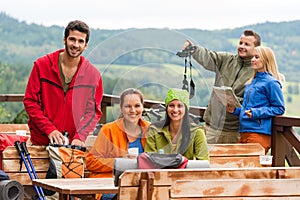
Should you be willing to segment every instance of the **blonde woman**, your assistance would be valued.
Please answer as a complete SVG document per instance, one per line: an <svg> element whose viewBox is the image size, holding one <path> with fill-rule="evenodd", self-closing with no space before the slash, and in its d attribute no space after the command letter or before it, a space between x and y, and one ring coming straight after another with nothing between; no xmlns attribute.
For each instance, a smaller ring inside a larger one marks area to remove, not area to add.
<svg viewBox="0 0 300 200"><path fill-rule="evenodd" d="M255 47L254 56L251 61L251 65L254 72L253 77L247 82L244 95L244 100L241 108L236 108L232 105L227 105L227 111L235 115L239 116L240 124L240 128L239 128L241 137L238 143L260 143L264 148L266 154L271 147L271 139L272 117L278 115L282 115L285 111L284 98L282 92L282 86L280 82L280 75L278 71L275 56L273 52L269 47L259 46L260 47Z"/></svg>

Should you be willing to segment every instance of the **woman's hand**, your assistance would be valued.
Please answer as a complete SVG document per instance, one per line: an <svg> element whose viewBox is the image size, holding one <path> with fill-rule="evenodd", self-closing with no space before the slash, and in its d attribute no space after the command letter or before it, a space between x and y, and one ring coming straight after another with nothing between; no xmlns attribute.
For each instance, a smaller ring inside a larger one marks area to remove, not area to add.
<svg viewBox="0 0 300 200"><path fill-rule="evenodd" d="M71 144L72 145L81 146L85 146L85 143L82 141L78 139L74 139Z"/></svg>
<svg viewBox="0 0 300 200"><path fill-rule="evenodd" d="M234 112L236 107L235 106L231 104L227 104L226 108L227 112L232 113Z"/></svg>
<svg viewBox="0 0 300 200"><path fill-rule="evenodd" d="M247 116L251 119L252 117L252 111L250 110L246 110L245 112Z"/></svg>

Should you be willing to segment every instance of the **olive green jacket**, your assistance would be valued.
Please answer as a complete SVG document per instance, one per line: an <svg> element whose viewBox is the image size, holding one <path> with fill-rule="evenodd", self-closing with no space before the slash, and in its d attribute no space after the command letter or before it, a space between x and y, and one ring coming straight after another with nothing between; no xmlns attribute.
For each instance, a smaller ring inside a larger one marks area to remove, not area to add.
<svg viewBox="0 0 300 200"><path fill-rule="evenodd" d="M193 58L206 69L210 71L215 72L215 79L214 86L229 86L233 88L233 90L242 104L244 90L246 83L253 75L253 70L251 67L251 59L243 60L238 54L234 54L223 52L218 52L212 51L200 46L196 46L196 50L194 54L193 53ZM208 106L205 112L204 117L205 122L209 124L213 128L218 130L229 131L238 131L239 127L239 118L230 113L226 112L226 107L221 104L218 100L214 93L212 93Z"/></svg>
<svg viewBox="0 0 300 200"><path fill-rule="evenodd" d="M148 136L146 140L146 143L144 151L147 152L158 152L162 149L166 154L177 153L181 143L182 138L182 134L180 132L180 135L177 141L176 147L172 148L173 144L172 146L171 136L169 130L169 126L166 126L162 128L158 128L152 124L149 128L148 132ZM196 124L192 124L191 127L191 132L190 143L187 149L183 155L188 159L191 160L195 159L200 160L209 160L209 153L205 135L201 127L197 126Z"/></svg>

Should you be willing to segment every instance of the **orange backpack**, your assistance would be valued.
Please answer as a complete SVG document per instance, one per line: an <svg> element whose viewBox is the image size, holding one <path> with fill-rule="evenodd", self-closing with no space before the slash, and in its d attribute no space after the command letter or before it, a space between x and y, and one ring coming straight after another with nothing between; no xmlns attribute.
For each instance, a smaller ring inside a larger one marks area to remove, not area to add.
<svg viewBox="0 0 300 200"><path fill-rule="evenodd" d="M47 150L49 153L50 161L50 165L49 169L47 173L47 178L83 178L84 176L84 158L86 149L83 147L71 145L49 145L51 146L47 146Z"/></svg>

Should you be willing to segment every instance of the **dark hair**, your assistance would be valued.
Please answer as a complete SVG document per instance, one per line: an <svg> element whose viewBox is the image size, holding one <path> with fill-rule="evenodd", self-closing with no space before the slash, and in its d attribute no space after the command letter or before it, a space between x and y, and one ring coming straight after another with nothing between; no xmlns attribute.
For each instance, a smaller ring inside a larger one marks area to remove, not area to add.
<svg viewBox="0 0 300 200"><path fill-rule="evenodd" d="M248 36L254 36L255 40L254 46L255 45L256 46L260 46L261 44L261 38L259 34L252 30L245 30L243 33L243 35Z"/></svg>
<svg viewBox="0 0 300 200"><path fill-rule="evenodd" d="M70 30L76 30L78 31L86 34L86 43L88 43L90 35L90 31L89 26L85 23L79 20L77 20L69 22L66 28L65 27L64 37L65 39L69 36Z"/></svg>
<svg viewBox="0 0 300 200"><path fill-rule="evenodd" d="M184 103L185 109L185 113L183 117L183 120L181 124L181 130L179 130L182 134L182 139L178 154L179 153L182 154L184 154L188 147L190 142L191 133L190 129L191 125L191 123L189 115L189 111L186 105ZM159 128L162 128L170 124L171 119L167 113L167 107L166 110L165 120L154 122L153 125Z"/></svg>

